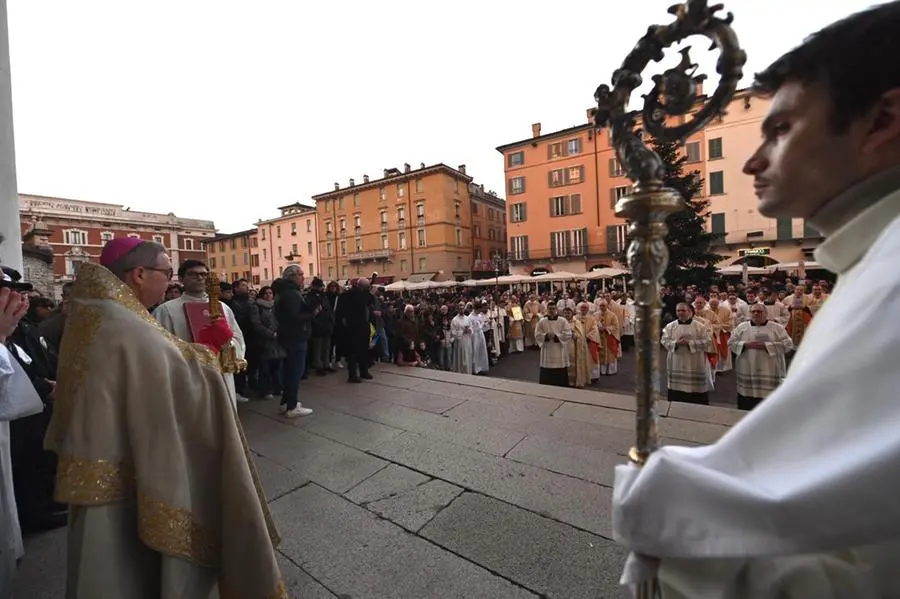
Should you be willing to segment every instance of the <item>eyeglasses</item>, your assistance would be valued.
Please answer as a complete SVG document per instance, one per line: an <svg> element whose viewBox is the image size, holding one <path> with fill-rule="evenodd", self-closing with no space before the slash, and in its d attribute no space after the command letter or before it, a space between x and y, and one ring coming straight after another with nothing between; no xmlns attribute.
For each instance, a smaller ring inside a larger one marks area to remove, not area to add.
<svg viewBox="0 0 900 599"><path fill-rule="evenodd" d="M208 278L209 274L208 272L193 271L185 273L185 278L189 278L204 279Z"/></svg>

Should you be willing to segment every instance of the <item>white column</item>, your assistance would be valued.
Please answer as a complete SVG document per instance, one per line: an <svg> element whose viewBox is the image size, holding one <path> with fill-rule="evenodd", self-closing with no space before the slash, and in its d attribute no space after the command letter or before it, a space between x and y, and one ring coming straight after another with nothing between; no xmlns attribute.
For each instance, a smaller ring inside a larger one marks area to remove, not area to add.
<svg viewBox="0 0 900 599"><path fill-rule="evenodd" d="M8 26L6 0L0 0L0 234L5 239L0 246L0 262L21 272L23 268L22 262L20 218L16 176L11 87Z"/></svg>

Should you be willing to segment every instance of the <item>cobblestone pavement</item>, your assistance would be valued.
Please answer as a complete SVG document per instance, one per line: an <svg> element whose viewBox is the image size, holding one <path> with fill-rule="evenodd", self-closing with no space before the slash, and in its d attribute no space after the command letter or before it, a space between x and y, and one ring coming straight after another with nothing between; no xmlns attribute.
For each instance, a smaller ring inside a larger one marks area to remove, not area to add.
<svg viewBox="0 0 900 599"><path fill-rule="evenodd" d="M374 369L375 380L359 385L345 384L343 373L303 381L302 402L316 411L312 416L291 421L277 417L275 402L258 400L241 406L241 417L283 542L279 548L282 570L293 598L388 599L613 598L623 596L617 582L626 553L610 540L609 510L614 466L622 461L632 439L632 399L604 392L544 387L528 382L380 365ZM65 573L65 530L28 537L14 596L35 599L62 599ZM666 443L699 444L713 442L742 415L733 409L678 404L661 406L660 432Z"/></svg>

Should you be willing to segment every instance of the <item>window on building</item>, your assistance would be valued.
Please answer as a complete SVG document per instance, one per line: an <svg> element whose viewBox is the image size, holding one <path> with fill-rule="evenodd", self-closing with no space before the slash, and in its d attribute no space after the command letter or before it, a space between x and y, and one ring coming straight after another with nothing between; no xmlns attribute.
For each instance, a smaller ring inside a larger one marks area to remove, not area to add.
<svg viewBox="0 0 900 599"><path fill-rule="evenodd" d="M565 147L563 142L557 142L548 145L548 159L553 159L561 157L565 155L564 153Z"/></svg>
<svg viewBox="0 0 900 599"><path fill-rule="evenodd" d="M623 224L621 225L613 225L607 226L607 253L610 254L623 252L626 246L627 238L627 229L628 225Z"/></svg>
<svg viewBox="0 0 900 599"><path fill-rule="evenodd" d="M260 232L261 238L264 242L266 239L266 230L264 229L260 229Z"/></svg>
<svg viewBox="0 0 900 599"><path fill-rule="evenodd" d="M581 138L575 138L567 141L566 144L566 151L567 155L573 155L580 154L582 150L581 143Z"/></svg>
<svg viewBox="0 0 900 599"><path fill-rule="evenodd" d="M297 233L297 223L291 223L291 235L296 235Z"/></svg>
<svg viewBox="0 0 900 599"><path fill-rule="evenodd" d="M689 142L685 144L685 150L686 162L689 163L699 162L701 159L700 142Z"/></svg>
<svg viewBox="0 0 900 599"><path fill-rule="evenodd" d="M307 251L308 255L311 255L313 252L313 244L310 240L308 243L307 241Z"/></svg>
<svg viewBox="0 0 900 599"><path fill-rule="evenodd" d="M494 240L495 238L495 231L493 228L489 228L488 235L488 239L490 240Z"/></svg>
<svg viewBox="0 0 900 599"><path fill-rule="evenodd" d="M86 257L82 256L67 256L65 261L66 269L66 274L71 276L75 276L80 266L84 263L89 261Z"/></svg>
<svg viewBox="0 0 900 599"><path fill-rule="evenodd" d="M406 250L406 235L404 231L400 231L399 233L398 231L398 246L400 250Z"/></svg>
<svg viewBox="0 0 900 599"><path fill-rule="evenodd" d="M358 193L354 193L353 198L353 204L354 208L358 208L360 204L360 194Z"/></svg>
<svg viewBox="0 0 900 599"><path fill-rule="evenodd" d="M407 260L403 259L401 259L400 264L400 272L403 273L407 271Z"/></svg>
<svg viewBox="0 0 900 599"><path fill-rule="evenodd" d="M507 157L507 161L508 167L520 166L524 164L524 153L525 152L521 151L510 153Z"/></svg>
<svg viewBox="0 0 900 599"><path fill-rule="evenodd" d="M292 249L291 254L295 256L296 256L299 254L298 249L298 247L296 243L292 244Z"/></svg>
<svg viewBox="0 0 900 599"><path fill-rule="evenodd" d="M263 278L267 280L269 279L269 276L267 267L264 267L263 272Z"/></svg>
<svg viewBox="0 0 900 599"><path fill-rule="evenodd" d="M250 262L249 258L249 254L248 252L244 252L243 255L243 265L247 266Z"/></svg>
<svg viewBox="0 0 900 599"><path fill-rule="evenodd" d="M210 257L209 260L209 268L212 269L216 268L216 258L214 257Z"/></svg>
<svg viewBox="0 0 900 599"><path fill-rule="evenodd" d="M235 253L234 252L231 256L231 265L233 266L237 266L237 254Z"/></svg>
<svg viewBox="0 0 900 599"><path fill-rule="evenodd" d="M334 267L330 266L328 266L328 278L330 279L334 279Z"/></svg>
<svg viewBox="0 0 900 599"><path fill-rule="evenodd" d="M389 249L389 240L388 235L382 233L381 238L381 245L382 249Z"/></svg>
<svg viewBox="0 0 900 599"><path fill-rule="evenodd" d="M480 237L481 237L481 225L476 224L474 230L472 234L476 239Z"/></svg>
<svg viewBox="0 0 900 599"><path fill-rule="evenodd" d="M333 224L331 220L329 220L325 222L326 233L332 233L333 229Z"/></svg>
<svg viewBox="0 0 900 599"><path fill-rule="evenodd" d="M344 198L343 196L337 199L337 209L339 210L343 210L344 208Z"/></svg>
<svg viewBox="0 0 900 599"><path fill-rule="evenodd" d="M362 251L363 249L363 242L362 238L357 237L356 239L355 237L355 251L358 253Z"/></svg>
<svg viewBox="0 0 900 599"><path fill-rule="evenodd" d="M456 228L455 233L456 246L460 246L463 244L462 237L462 231L460 228Z"/></svg>
<svg viewBox="0 0 900 599"><path fill-rule="evenodd" d="M114 233L110 231L103 231L100 236L101 240L101 242L105 244L107 242L111 241L114 237ZM68 243L68 241L65 242Z"/></svg>
<svg viewBox="0 0 900 599"><path fill-rule="evenodd" d="M332 200L326 200L325 203L325 212L328 213L332 212Z"/></svg>
<svg viewBox="0 0 900 599"><path fill-rule="evenodd" d="M455 218L459 219L461 215L460 214L460 210L461 204L458 200L455 203Z"/></svg>
<svg viewBox="0 0 900 599"><path fill-rule="evenodd" d="M550 187L556 187L566 185L582 183L584 180L584 166L574 166L563 169L556 169L549 172L548 177L548 182Z"/></svg>
<svg viewBox="0 0 900 599"><path fill-rule="evenodd" d="M225 251L225 245L224 241L219 241L218 245L220 253Z"/></svg>
<svg viewBox="0 0 900 599"><path fill-rule="evenodd" d="M510 238L510 251L512 259L519 260L523 260L528 259L528 236L514 236Z"/></svg>
<svg viewBox="0 0 900 599"><path fill-rule="evenodd" d="M68 245L87 245L87 231L71 229L71 230L64 230L64 243Z"/></svg>
<svg viewBox="0 0 900 599"><path fill-rule="evenodd" d="M715 171L709 173L710 195L725 194L724 183L724 171Z"/></svg>
<svg viewBox="0 0 900 599"><path fill-rule="evenodd" d="M280 225L276 225L276 238L281 238L281 227Z"/></svg>
<svg viewBox="0 0 900 599"><path fill-rule="evenodd" d="M326 256L328 257L332 257L333 255L333 246L332 242L326 242Z"/></svg>
<svg viewBox="0 0 900 599"><path fill-rule="evenodd" d="M618 186L610 189L610 204L611 208L614 208L617 202L624 197L627 196L630 191L630 186Z"/></svg>
<svg viewBox="0 0 900 599"><path fill-rule="evenodd" d="M387 197L386 187L382 187L380 188L379 189L379 197L380 201L385 201Z"/></svg>
<svg viewBox="0 0 900 599"><path fill-rule="evenodd" d="M283 266L279 266L278 271L279 272L279 276L282 276L283 274L284 267Z"/></svg>
<svg viewBox="0 0 900 599"><path fill-rule="evenodd" d="M282 246L278 246L278 258L282 258L283 256L283 250Z"/></svg>
<svg viewBox="0 0 900 599"><path fill-rule="evenodd" d="M415 189L417 193L422 193L424 189L423 179L419 178L415 180Z"/></svg>
<svg viewBox="0 0 900 599"><path fill-rule="evenodd" d="M347 274L348 266L345 264L341 266L341 274L342 278L346 279L347 278Z"/></svg>
<svg viewBox="0 0 900 599"><path fill-rule="evenodd" d="M427 268L427 261L425 257L420 257L419 260L418 268L419 272L425 272Z"/></svg>
<svg viewBox="0 0 900 599"><path fill-rule="evenodd" d="M474 252L474 256L475 260L481 260L482 258L482 251L481 247L475 247Z"/></svg>
<svg viewBox="0 0 900 599"><path fill-rule="evenodd" d="M418 247L426 247L426 238L425 229L417 229L417 243Z"/></svg>
<svg viewBox="0 0 900 599"><path fill-rule="evenodd" d="M609 158L609 177L615 177L622 176L626 173L617 158Z"/></svg>
<svg viewBox="0 0 900 599"><path fill-rule="evenodd" d="M789 217L778 217L776 225L777 229L777 240L791 240L794 238L793 233L793 219Z"/></svg>
<svg viewBox="0 0 900 599"><path fill-rule="evenodd" d="M237 248L237 240L236 238L232 238L229 243L231 249L233 250Z"/></svg>
<svg viewBox="0 0 900 599"><path fill-rule="evenodd" d="M259 285L260 283L260 278L258 275L254 275L253 274L252 279L254 285Z"/></svg>
<svg viewBox="0 0 900 599"><path fill-rule="evenodd" d="M405 208L401 206L401 207L398 208L397 213L397 217L399 222L404 222L405 220Z"/></svg>
<svg viewBox="0 0 900 599"><path fill-rule="evenodd" d="M573 194L566 196L561 196L551 197L549 201L550 216L555 217L564 216L572 214L578 214L582 212L581 203L581 194Z"/></svg>
<svg viewBox="0 0 900 599"><path fill-rule="evenodd" d="M723 157L723 141L721 137L708 140L708 157L710 160L715 159L719 159Z"/></svg>
<svg viewBox="0 0 900 599"><path fill-rule="evenodd" d="M194 240L191 238L184 238L184 244L183 248L184 250L193 251L194 249Z"/></svg>
<svg viewBox="0 0 900 599"><path fill-rule="evenodd" d="M418 203L416 206L417 217L422 218L424 218L425 214L425 205L422 203Z"/></svg>
<svg viewBox="0 0 900 599"><path fill-rule="evenodd" d="M130 233L126 235L128 236L126 237L134 239L139 239L141 238L139 234L135 233Z"/></svg>
<svg viewBox="0 0 900 599"><path fill-rule="evenodd" d="M314 265L311 261L309 264L308 262L308 268L306 274L307 276L311 277L315 276L314 269Z"/></svg>
<svg viewBox="0 0 900 599"><path fill-rule="evenodd" d="M346 230L346 219L342 217L339 221L339 228L342 232Z"/></svg>
<svg viewBox="0 0 900 599"><path fill-rule="evenodd" d="M354 227L357 229L361 228L361 215L357 214L358 215L354 215Z"/></svg>
<svg viewBox="0 0 900 599"><path fill-rule="evenodd" d="M472 214L474 215L478 215L479 211L478 206L478 204L474 202L472 202Z"/></svg>
<svg viewBox="0 0 900 599"><path fill-rule="evenodd" d="M527 221L527 205L523 203L510 204L510 221L514 223L523 222Z"/></svg>
<svg viewBox="0 0 900 599"><path fill-rule="evenodd" d="M525 177L514 177L509 179L508 184L508 193L512 195L520 194L525 192Z"/></svg>
<svg viewBox="0 0 900 599"><path fill-rule="evenodd" d="M346 256L347 252L347 249L346 240L342 240L338 243L340 243L339 248L340 256Z"/></svg>
<svg viewBox="0 0 900 599"><path fill-rule="evenodd" d="M454 192L458 193L459 191L459 185L460 183L458 179L454 179L453 182Z"/></svg>
<svg viewBox="0 0 900 599"><path fill-rule="evenodd" d="M267 258L267 250L266 248L262 248L262 254L263 260L266 260Z"/></svg>
<svg viewBox="0 0 900 599"><path fill-rule="evenodd" d="M717 239L713 240L714 244L724 243L726 234L725 213L715 213L710 215L710 221L711 233L717 236Z"/></svg>
<svg viewBox="0 0 900 599"><path fill-rule="evenodd" d="M398 183L396 186L396 194L398 198L400 198L404 197L405 193L404 185L402 183Z"/></svg>

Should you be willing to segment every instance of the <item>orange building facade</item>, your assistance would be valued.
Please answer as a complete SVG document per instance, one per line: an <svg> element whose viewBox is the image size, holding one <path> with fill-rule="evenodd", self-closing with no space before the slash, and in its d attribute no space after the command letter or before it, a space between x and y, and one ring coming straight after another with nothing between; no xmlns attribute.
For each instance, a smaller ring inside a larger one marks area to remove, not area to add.
<svg viewBox="0 0 900 599"><path fill-rule="evenodd" d="M507 249L511 272L515 274L537 274L547 271L585 272L594 268L615 265L613 256L624 249L627 224L613 214L616 201L628 192L631 184L617 160L611 142L609 129L595 130L589 119L589 123L542 135L540 122L532 125L532 138L497 147L504 156L508 220ZM727 257L721 264L741 263L745 258L752 264L792 261L808 258L820 239L820 235L798 219L768 219L757 212L752 179L742 173L743 164L759 144L761 123L768 109L768 101L753 97L745 90L735 95L723 119L717 119L687 140L683 147L686 171L697 171L704 180L704 197L710 200L707 229L723 235L714 251Z"/></svg>
<svg viewBox="0 0 900 599"><path fill-rule="evenodd" d="M260 281L254 281L252 272L253 260L250 250L258 245L256 228L235 233L220 235L208 240L203 243L206 254L206 261L210 272L215 273L221 282L234 282L240 279L244 279L254 285L258 285Z"/></svg>
<svg viewBox="0 0 900 599"><path fill-rule="evenodd" d="M476 251L482 256L502 254L506 237L503 226L504 200L472 184L463 164L455 169L442 164L427 166L423 164L416 170L406 163L403 169L385 169L382 178L372 180L365 174L360 184L351 178L346 188L334 183L334 190L314 196L319 235L318 240L320 270L325 280L345 280L378 272L378 282L384 284L398 280L463 279L473 275Z"/></svg>
<svg viewBox="0 0 900 599"><path fill-rule="evenodd" d="M285 268L291 264L300 265L304 270L307 284L315 277L321 276L318 255L318 225L315 207L298 203L278 208L282 215L275 218L257 222L257 231L258 245L251 250L257 257L252 272L254 279L262 284L270 284L272 280L282 275Z"/></svg>

